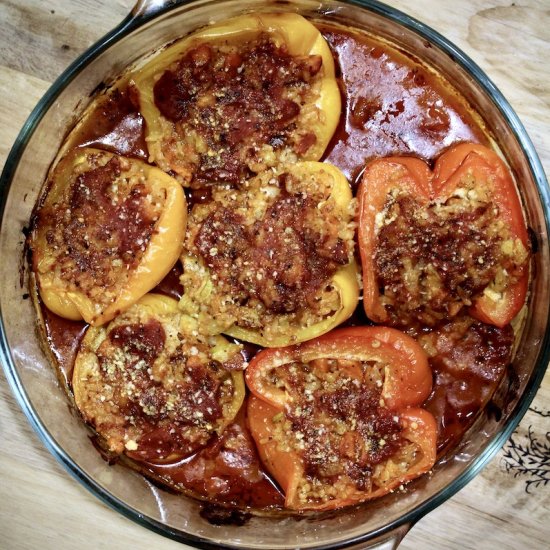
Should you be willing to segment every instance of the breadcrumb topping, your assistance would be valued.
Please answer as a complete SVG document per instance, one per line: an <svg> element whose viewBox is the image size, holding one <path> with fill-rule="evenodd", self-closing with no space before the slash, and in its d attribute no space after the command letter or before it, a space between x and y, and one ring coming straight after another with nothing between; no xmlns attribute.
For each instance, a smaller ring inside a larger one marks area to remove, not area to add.
<svg viewBox="0 0 550 550"><path fill-rule="evenodd" d="M283 161L294 161L304 156L317 139L314 128L322 118L322 114L316 105L322 73L322 58L318 56L292 56L284 44L278 45L265 33L254 39L239 44L230 41L202 43L186 52L181 59L162 74L154 86L154 101L164 118L162 139L160 145L153 144L153 151L161 168L172 170L187 183L198 185L215 182L239 182Z"/></svg>
<svg viewBox="0 0 550 550"><path fill-rule="evenodd" d="M114 301L126 284L131 273L140 262L154 233L166 200L165 190L152 190L141 167L128 159L106 153L89 154L72 168L67 186L63 187L67 161L62 161L54 173L51 192L55 198L47 202L38 212L35 229L36 235L44 237L48 250L36 250L39 272L52 271L68 290L77 291L84 294L101 310Z"/></svg>
<svg viewBox="0 0 550 550"><path fill-rule="evenodd" d="M403 429L399 415L386 407L381 396L385 375L385 365L380 362L369 362L324 358L305 363L297 362L272 369L269 382L278 388L287 391L288 399L285 410L274 417L274 437L281 452L296 452L302 458L304 473L297 490L298 500L305 505L325 503L335 499L345 499L358 491L371 492L402 475L409 469L415 458L415 447L401 436Z"/></svg>
<svg viewBox="0 0 550 550"><path fill-rule="evenodd" d="M227 423L228 414L234 415L235 384L231 373L215 358L215 342L202 341L185 331L180 314L159 317L138 310L134 307L111 323L108 329L96 329L85 339L76 361L73 383L78 406L84 417L106 441L111 451L126 454L140 460L164 459L174 455L186 456L207 444L213 434L220 433ZM234 346L233 354L239 355L239 346Z"/></svg>

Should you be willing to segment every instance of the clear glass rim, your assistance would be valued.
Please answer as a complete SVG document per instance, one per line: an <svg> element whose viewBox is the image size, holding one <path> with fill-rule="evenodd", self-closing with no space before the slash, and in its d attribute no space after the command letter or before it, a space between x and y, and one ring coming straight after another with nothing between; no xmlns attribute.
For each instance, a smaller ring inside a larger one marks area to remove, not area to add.
<svg viewBox="0 0 550 550"><path fill-rule="evenodd" d="M502 114L527 160L540 197L545 219L546 230L550 235L550 190L542 165L532 142L519 118L501 92L476 63L460 49L432 28L396 9L374 0L342 0L349 4L357 6L382 16L414 32L439 48L471 75L475 81ZM6 337L4 319L0 305L0 358L10 388L32 427L48 450L72 477L111 508L144 527L176 541L207 549L225 549L243 548L239 546L214 543L201 537L175 529L142 514L107 491L77 465L58 444L43 424L31 403L15 368ZM524 415L535 396L545 374L550 358L550 321L549 317L537 364L515 408L510 414L505 425L480 455L458 476L447 486L420 505L391 523L378 529L341 542L315 546L319 550L329 550L356 545L369 540L385 536L405 525L412 525L428 513L458 492L490 461L510 436ZM34 108L18 135L6 160L0 179L0 221L3 217L12 179L24 149L38 124L62 90L96 57L115 43L146 22L171 10L192 2L192 0L181 0L144 15L129 15L114 29L94 44L68 67L56 80Z"/></svg>

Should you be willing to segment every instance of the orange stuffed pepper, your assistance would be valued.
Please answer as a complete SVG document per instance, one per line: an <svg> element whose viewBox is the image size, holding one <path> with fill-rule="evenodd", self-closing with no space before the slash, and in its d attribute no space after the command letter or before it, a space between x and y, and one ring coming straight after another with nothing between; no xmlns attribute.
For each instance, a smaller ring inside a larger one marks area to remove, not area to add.
<svg viewBox="0 0 550 550"><path fill-rule="evenodd" d="M481 145L466 143L451 148L438 159L433 172L418 158L394 157L377 160L367 165L359 190L359 246L362 260L364 289L364 306L367 316L375 322L401 326L410 326L417 322L425 326L435 326L440 320L452 318L464 309L481 321L501 327L509 323L524 305L528 285L529 247L528 236L520 202L511 175L505 164L495 152Z"/></svg>
<svg viewBox="0 0 550 550"><path fill-rule="evenodd" d="M437 432L434 417L419 406L431 393L432 379L426 355L412 338L394 329L382 327L356 327L336 330L319 338L295 346L261 351L251 362L246 372L246 382L253 395L248 403L248 422L262 460L285 494L285 507L296 510L329 510L357 503L384 495L404 483L430 470L435 461Z"/></svg>

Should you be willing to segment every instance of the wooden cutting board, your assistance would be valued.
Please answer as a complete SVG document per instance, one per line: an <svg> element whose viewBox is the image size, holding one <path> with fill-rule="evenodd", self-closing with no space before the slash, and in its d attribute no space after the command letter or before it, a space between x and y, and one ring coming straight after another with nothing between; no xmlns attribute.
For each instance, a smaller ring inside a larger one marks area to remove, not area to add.
<svg viewBox="0 0 550 550"><path fill-rule="evenodd" d="M4 377L0 374L0 549L54 549L77 548L81 550L109 548L179 549L183 546L146 530L109 509L71 478L43 446L28 424L10 391ZM491 463L462 491L417 523L401 544L401 550L428 549L537 550L550 547L550 374L547 375L531 407L516 431ZM437 0L392 0L387 3L421 20L443 34L473 58L499 87L521 118L537 149L547 174L550 169L550 0L524 0L516 3L503 0L464 0L450 3ZM132 0L0 0L0 162L2 166L17 134L34 105L53 81L72 60L126 16L133 4Z"/></svg>

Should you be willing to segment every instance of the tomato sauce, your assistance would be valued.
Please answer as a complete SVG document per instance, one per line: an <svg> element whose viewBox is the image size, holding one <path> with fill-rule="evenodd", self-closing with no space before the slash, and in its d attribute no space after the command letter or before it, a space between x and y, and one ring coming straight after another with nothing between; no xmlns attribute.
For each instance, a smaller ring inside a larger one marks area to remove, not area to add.
<svg viewBox="0 0 550 550"><path fill-rule="evenodd" d="M151 475L157 480L183 492L190 492L195 495L200 495L204 498L222 504L242 507L265 508L280 508L284 501L283 495L262 468L251 436L248 430L243 407L234 422L224 431L223 435L192 456L176 463L166 464L142 463L142 471Z"/></svg>
<svg viewBox="0 0 550 550"><path fill-rule="evenodd" d="M319 25L331 48L336 62L338 79L344 101L340 123L324 155L324 160L339 167L352 183L356 183L366 162L375 157L406 154L420 157L430 162L452 144L463 141L488 144L481 120L442 79L411 57L368 36L326 25ZM430 361L434 375L434 388L425 405L434 414L439 425L438 450L441 454L458 441L473 419L488 402L510 360L513 338L511 328L497 329L472 321L458 333L450 323L437 327L428 335L436 352ZM131 465L161 483L174 489L223 506L280 509L285 499L263 468L248 429L244 409L221 437L215 437L204 449L181 461L168 464L137 462ZM100 98L93 114L69 137L70 146L91 146L138 158L147 159L144 124L131 89L123 88ZM87 325L62 319L42 308L47 340L57 364L60 377L66 381L69 388L74 360ZM182 269L178 264L154 290L177 299L182 293L179 277ZM189 205L210 201L211 193L209 189L187 190ZM346 325L370 324L361 305ZM244 342L243 354L248 361L259 348ZM455 348L445 348L441 342L454 340Z"/></svg>
<svg viewBox="0 0 550 550"><path fill-rule="evenodd" d="M69 142L70 146L94 147L147 161L148 155L145 134L144 120L138 109L138 102L130 87L116 90L99 98L93 113L70 137Z"/></svg>
<svg viewBox="0 0 550 550"><path fill-rule="evenodd" d="M338 78L343 100L343 111L340 122L324 156L324 160L339 167L352 183L356 183L366 162L374 158L395 155L414 155L430 162L445 149L458 142L466 141L489 144L478 117L469 110L464 100L459 96L435 74L411 57L365 35L320 24L320 30L332 49L338 71Z"/></svg>
<svg viewBox="0 0 550 550"><path fill-rule="evenodd" d="M434 416L438 423L438 448L440 453L456 444L477 413L488 403L510 360L514 338L514 334L510 325L500 328L475 321L468 317L464 317L445 324L419 338L420 343L427 340L436 352L429 361L433 373L434 383L432 393L424 405Z"/></svg>
<svg viewBox="0 0 550 550"><path fill-rule="evenodd" d="M89 325L82 321L73 321L65 319L53 313L42 305L42 312L44 323L47 342L57 365L58 376L70 389L72 386L72 375L74 363L81 342Z"/></svg>

